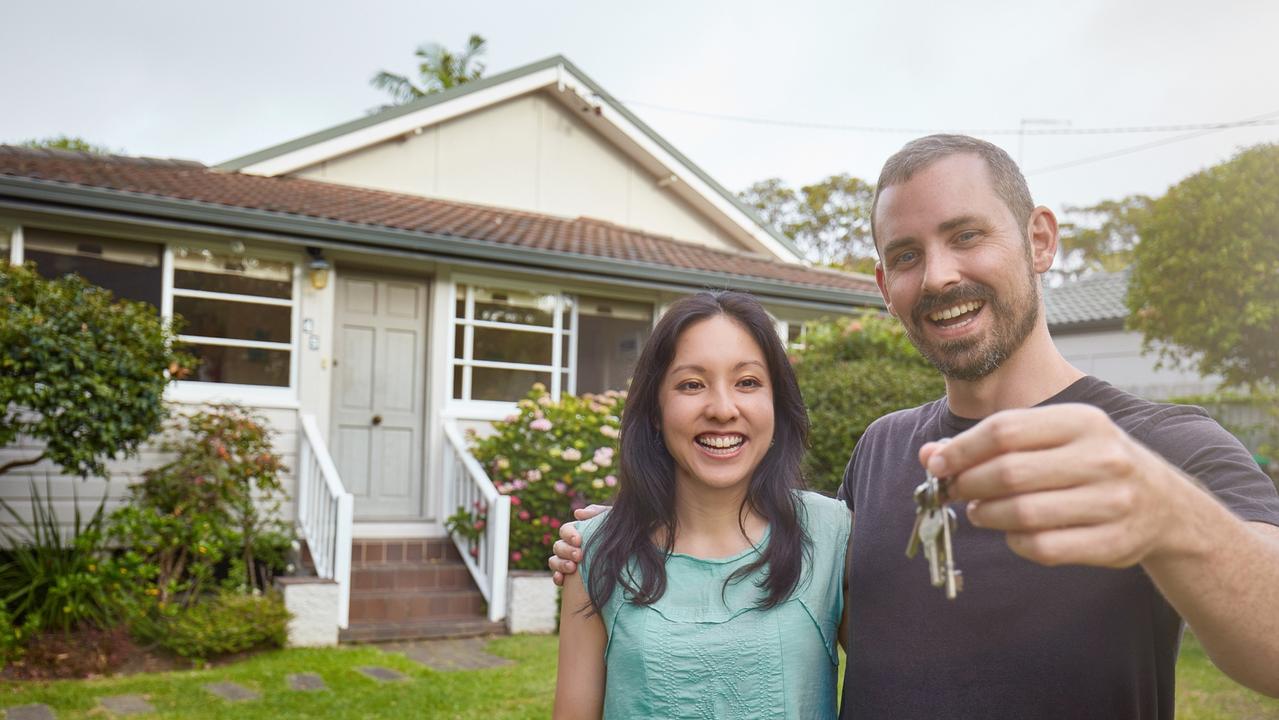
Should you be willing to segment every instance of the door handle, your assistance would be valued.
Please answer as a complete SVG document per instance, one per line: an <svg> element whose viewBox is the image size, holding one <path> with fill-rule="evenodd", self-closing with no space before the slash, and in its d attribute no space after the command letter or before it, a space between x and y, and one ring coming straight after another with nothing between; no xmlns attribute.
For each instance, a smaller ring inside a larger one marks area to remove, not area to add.
<svg viewBox="0 0 1279 720"><path fill-rule="evenodd" d="M383 419L381 415L374 415L371 420L372 426L377 426L381 424Z"/></svg>

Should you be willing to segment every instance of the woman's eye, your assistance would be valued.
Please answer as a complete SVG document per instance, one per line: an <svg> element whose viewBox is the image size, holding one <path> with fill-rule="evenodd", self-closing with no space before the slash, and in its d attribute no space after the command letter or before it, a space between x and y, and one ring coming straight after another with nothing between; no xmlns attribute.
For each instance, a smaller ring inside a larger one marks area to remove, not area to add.
<svg viewBox="0 0 1279 720"><path fill-rule="evenodd" d="M746 378L740 381L739 380L739 385L744 385L748 387L762 387L762 383L758 380L754 378Z"/></svg>
<svg viewBox="0 0 1279 720"><path fill-rule="evenodd" d="M675 388L682 391L687 390L695 390L701 388L701 382L694 380L688 380L680 383Z"/></svg>

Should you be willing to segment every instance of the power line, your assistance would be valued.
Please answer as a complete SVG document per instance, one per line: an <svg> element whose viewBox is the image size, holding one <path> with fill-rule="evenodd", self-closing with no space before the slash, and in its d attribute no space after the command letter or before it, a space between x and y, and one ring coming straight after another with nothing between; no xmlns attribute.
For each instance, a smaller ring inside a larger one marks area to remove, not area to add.
<svg viewBox="0 0 1279 720"><path fill-rule="evenodd" d="M1184 141L1233 127L1269 125L1279 124L1279 120L1270 120L1279 116L1279 111L1274 111L1247 120L1204 127L1193 132L1140 144L1104 153L1027 171L1026 175L1041 174L1078 166L1138 152L1160 146Z"/></svg>
<svg viewBox="0 0 1279 720"><path fill-rule="evenodd" d="M1278 112L1249 119L1219 122L1158 125L1103 127L1090 128L1056 127L1034 129L1018 128L975 128L971 129L921 128L857 125L776 119L716 113L672 107L637 101L623 101L628 105L666 112L704 118L749 124L804 129L812 129L870 133L922 135L941 133L953 133L973 135L1015 135L1022 136L1045 135L1094 135L1202 131L1208 132L1234 128L1279 125L1279 119L1272 119Z"/></svg>

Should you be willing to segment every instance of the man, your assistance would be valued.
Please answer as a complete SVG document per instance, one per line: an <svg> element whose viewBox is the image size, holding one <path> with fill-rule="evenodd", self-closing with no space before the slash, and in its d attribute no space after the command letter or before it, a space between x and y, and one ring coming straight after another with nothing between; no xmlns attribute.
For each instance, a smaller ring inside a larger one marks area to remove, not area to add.
<svg viewBox="0 0 1279 720"><path fill-rule="evenodd" d="M855 512L848 608L849 634L843 717L1145 717L1172 718L1174 668L1184 618L1218 666L1239 682L1269 695L1279 692L1279 495L1242 446L1199 409L1151 403L1126 394L1070 366L1052 344L1044 315L1039 276L1049 268L1058 245L1057 221L1049 209L1033 205L1023 177L1006 153L989 143L962 136L938 135L912 141L885 163L871 213L878 258L875 276L890 313L900 319L914 344L946 377L946 398L879 419L861 437L839 493ZM928 584L922 561L902 557L914 520L913 488L924 479L924 467L949 480L948 493L961 517L953 549L967 586L953 602ZM575 566L555 558L551 569L570 572ZM569 543L560 542L556 553L570 557Z"/></svg>

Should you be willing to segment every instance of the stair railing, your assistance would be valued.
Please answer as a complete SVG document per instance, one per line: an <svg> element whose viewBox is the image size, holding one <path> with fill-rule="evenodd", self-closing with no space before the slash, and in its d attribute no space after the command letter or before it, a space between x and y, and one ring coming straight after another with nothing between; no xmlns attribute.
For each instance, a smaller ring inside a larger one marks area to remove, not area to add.
<svg viewBox="0 0 1279 720"><path fill-rule="evenodd" d="M471 453L456 423L449 422L444 427L447 448L443 467L446 512L452 514L459 508L484 518L484 526L475 540L452 533L453 541L479 589L488 603L488 620L495 622L505 619L510 517L510 498L500 493Z"/></svg>
<svg viewBox="0 0 1279 720"><path fill-rule="evenodd" d="M302 413L298 466L297 521L302 537L306 542L319 577L335 581L339 587L338 627L345 629L349 626L353 516L353 497L344 487L313 415Z"/></svg>

